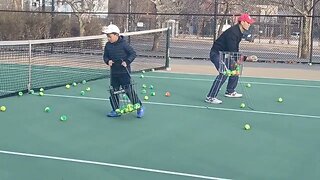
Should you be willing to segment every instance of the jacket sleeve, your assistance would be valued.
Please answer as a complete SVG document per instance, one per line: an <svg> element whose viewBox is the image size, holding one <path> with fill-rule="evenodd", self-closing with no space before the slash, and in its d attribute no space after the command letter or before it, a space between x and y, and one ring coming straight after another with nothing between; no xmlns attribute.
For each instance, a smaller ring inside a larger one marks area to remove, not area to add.
<svg viewBox="0 0 320 180"><path fill-rule="evenodd" d="M135 51L128 43L124 43L124 50L125 50L127 54L126 59L123 60L128 64L131 64L136 57L137 56Z"/></svg>
<svg viewBox="0 0 320 180"><path fill-rule="evenodd" d="M107 45L106 43L104 50L103 59L106 64L109 65L108 63L110 59L109 57L109 53L107 49Z"/></svg>

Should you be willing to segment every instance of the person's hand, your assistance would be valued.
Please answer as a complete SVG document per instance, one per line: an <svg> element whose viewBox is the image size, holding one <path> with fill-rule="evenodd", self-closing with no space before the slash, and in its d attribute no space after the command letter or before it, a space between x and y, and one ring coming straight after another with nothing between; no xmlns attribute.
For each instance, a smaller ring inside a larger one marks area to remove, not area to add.
<svg viewBox="0 0 320 180"><path fill-rule="evenodd" d="M123 60L121 64L123 67L127 67L127 63L124 61Z"/></svg>
<svg viewBox="0 0 320 180"><path fill-rule="evenodd" d="M114 62L111 60L110 61L109 59L108 64L110 67L112 66Z"/></svg>
<svg viewBox="0 0 320 180"><path fill-rule="evenodd" d="M248 56L246 60L246 61L251 62L257 62L258 61L258 57L254 55L250 55L252 56Z"/></svg>

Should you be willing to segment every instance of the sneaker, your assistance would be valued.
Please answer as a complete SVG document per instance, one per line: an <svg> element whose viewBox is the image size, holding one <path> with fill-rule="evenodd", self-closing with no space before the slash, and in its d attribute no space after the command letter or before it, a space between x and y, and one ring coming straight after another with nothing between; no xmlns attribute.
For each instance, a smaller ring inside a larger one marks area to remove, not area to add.
<svg viewBox="0 0 320 180"><path fill-rule="evenodd" d="M142 118L144 115L144 111L145 109L142 105L141 108L137 110L137 118Z"/></svg>
<svg viewBox="0 0 320 180"><path fill-rule="evenodd" d="M225 95L226 97L235 98L239 98L243 96L242 94L235 92L231 93L226 93Z"/></svg>
<svg viewBox="0 0 320 180"><path fill-rule="evenodd" d="M118 117L122 116L114 111L112 111L108 113L107 116L110 117Z"/></svg>
<svg viewBox="0 0 320 180"><path fill-rule="evenodd" d="M207 97L205 100L205 102L215 104L221 104L222 102L222 101L216 98Z"/></svg>

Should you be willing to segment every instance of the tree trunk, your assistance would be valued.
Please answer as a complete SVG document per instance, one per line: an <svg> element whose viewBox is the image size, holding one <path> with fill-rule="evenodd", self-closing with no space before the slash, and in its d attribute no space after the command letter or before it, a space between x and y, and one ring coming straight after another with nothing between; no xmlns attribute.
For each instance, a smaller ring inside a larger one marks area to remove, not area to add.
<svg viewBox="0 0 320 180"><path fill-rule="evenodd" d="M160 40L160 33L155 33L154 36L153 41L153 45L151 50L153 51L157 51L159 50ZM160 19L159 21L158 17L154 18L156 19L155 22L155 26L156 28L160 28L161 27L160 23Z"/></svg>
<svg viewBox="0 0 320 180"><path fill-rule="evenodd" d="M85 26L83 20L82 21L81 17L78 17L79 27L79 36L84 36L85 34Z"/></svg>
<svg viewBox="0 0 320 180"><path fill-rule="evenodd" d="M301 58L305 59L308 58L310 51L311 41L310 36L311 38L311 30L312 22L310 17L303 16L302 19L301 26L300 39L299 37L300 42L299 49L298 57Z"/></svg>

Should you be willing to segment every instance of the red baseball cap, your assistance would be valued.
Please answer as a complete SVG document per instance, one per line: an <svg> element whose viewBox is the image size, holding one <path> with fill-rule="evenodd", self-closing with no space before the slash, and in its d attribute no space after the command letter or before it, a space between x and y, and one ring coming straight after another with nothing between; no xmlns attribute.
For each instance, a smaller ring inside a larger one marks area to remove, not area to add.
<svg viewBox="0 0 320 180"><path fill-rule="evenodd" d="M254 23L255 21L251 18L249 14L245 13L243 15L242 13L238 19L239 22L244 21L245 21L250 24Z"/></svg>

